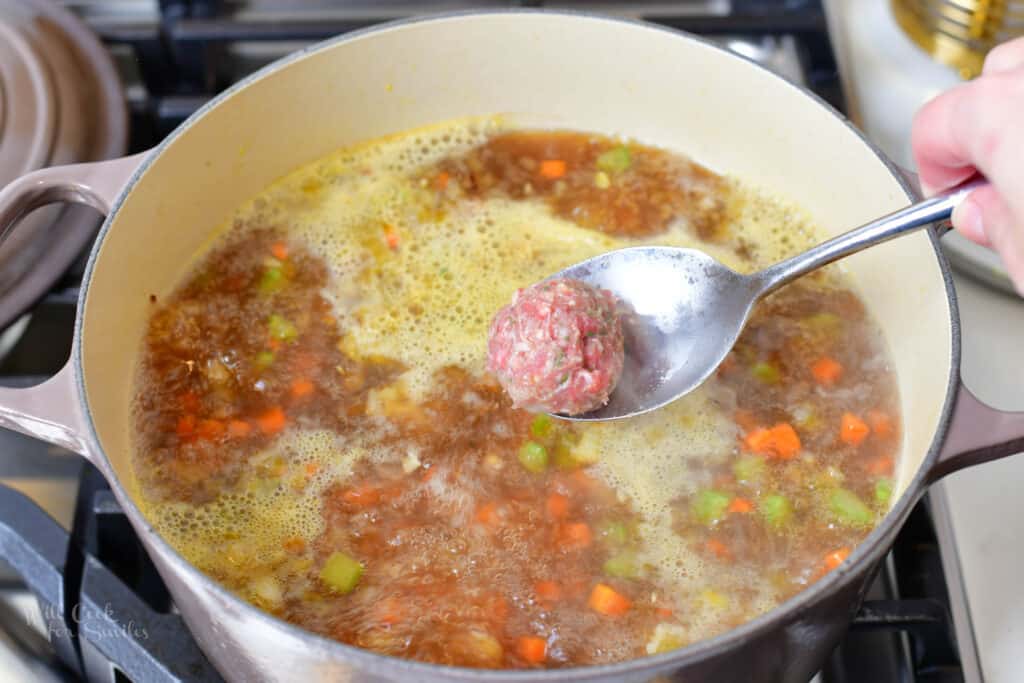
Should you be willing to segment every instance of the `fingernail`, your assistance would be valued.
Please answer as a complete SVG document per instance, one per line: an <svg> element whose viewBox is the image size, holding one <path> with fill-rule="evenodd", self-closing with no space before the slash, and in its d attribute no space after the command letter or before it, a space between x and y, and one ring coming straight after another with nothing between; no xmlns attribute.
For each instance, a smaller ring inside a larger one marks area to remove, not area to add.
<svg viewBox="0 0 1024 683"><path fill-rule="evenodd" d="M988 243L982 220L982 212L973 198L969 196L955 208L952 214L953 225L970 240L983 245Z"/></svg>

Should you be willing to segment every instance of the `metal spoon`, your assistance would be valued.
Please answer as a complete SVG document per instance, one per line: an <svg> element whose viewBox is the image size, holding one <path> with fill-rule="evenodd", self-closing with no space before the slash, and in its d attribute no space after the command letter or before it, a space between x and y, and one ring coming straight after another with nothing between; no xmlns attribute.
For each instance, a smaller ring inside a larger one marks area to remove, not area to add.
<svg viewBox="0 0 1024 683"><path fill-rule="evenodd" d="M622 419L655 410L694 390L712 374L733 347L757 301L795 279L839 259L938 222L948 220L954 208L972 191L988 184L983 180L974 180L848 232L761 271L746 275L733 271L697 249L649 246L615 250L574 265L551 277L579 279L612 292L622 301L626 357L621 377L606 406L588 413L571 416L555 414L551 416L574 421L598 421Z"/></svg>

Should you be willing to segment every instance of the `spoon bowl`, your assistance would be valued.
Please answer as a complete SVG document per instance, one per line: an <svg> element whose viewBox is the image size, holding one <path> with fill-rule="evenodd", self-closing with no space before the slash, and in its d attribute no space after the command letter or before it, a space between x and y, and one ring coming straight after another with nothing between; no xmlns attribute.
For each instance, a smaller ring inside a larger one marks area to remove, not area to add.
<svg viewBox="0 0 1024 683"><path fill-rule="evenodd" d="M625 349L624 369L606 405L587 413L572 416L553 413L553 417L575 421L602 421L622 419L653 411L696 389L713 373L732 349L758 300L795 279L843 257L941 221L941 231L948 230L951 212L970 192L987 184L984 180L974 180L848 232L758 272L746 275L733 271L698 249L655 246L632 247L609 252L568 267L551 277L577 279L612 292L619 299Z"/></svg>
<svg viewBox="0 0 1024 683"><path fill-rule="evenodd" d="M626 353L622 375L606 405L582 415L556 415L562 419L584 421L621 419L657 409L699 386L717 367L732 348L753 308L755 281L728 268L702 251L684 248L645 246L622 249L606 253L574 265L558 273L556 277L576 279L613 292L618 298Z"/></svg>

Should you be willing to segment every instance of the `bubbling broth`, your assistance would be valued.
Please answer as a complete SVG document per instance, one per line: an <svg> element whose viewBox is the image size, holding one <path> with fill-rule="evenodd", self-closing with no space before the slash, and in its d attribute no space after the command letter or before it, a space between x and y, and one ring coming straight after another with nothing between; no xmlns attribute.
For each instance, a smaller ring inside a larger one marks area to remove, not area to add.
<svg viewBox="0 0 1024 683"><path fill-rule="evenodd" d="M900 439L895 380L878 328L839 271L833 268L805 278L764 301L720 370L697 391L652 414L609 424L564 423L516 410L484 368L488 322L515 291L573 263L614 248L647 243L699 247L738 271L752 271L820 240L810 220L798 207L734 178L720 176L673 152L583 132L518 130L491 119L453 122L345 149L293 172L242 207L168 298L154 304L141 355L135 394L134 463L147 519L192 564L258 607L319 634L380 653L452 665L495 668L558 667L614 662L675 649L733 628L787 599L838 566L888 509Z"/></svg>

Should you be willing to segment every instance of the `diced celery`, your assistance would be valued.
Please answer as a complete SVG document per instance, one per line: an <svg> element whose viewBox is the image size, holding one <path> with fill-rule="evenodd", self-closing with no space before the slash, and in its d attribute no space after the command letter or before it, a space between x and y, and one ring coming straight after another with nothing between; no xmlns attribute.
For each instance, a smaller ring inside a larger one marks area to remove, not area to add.
<svg viewBox="0 0 1024 683"><path fill-rule="evenodd" d="M729 607L729 598L721 593L710 588L706 588L700 592L700 599L707 607L720 610Z"/></svg>
<svg viewBox="0 0 1024 683"><path fill-rule="evenodd" d="M723 492L711 489L700 491L693 503L692 508L693 514L700 523L705 524L710 524L724 517L727 508L731 500L731 496Z"/></svg>
<svg viewBox="0 0 1024 683"><path fill-rule="evenodd" d="M354 590L360 579L363 572L362 564L350 556L338 550L329 556L320 573L320 579L336 593L347 594Z"/></svg>
<svg viewBox="0 0 1024 683"><path fill-rule="evenodd" d="M596 165L599 170L611 173L618 173L624 171L629 168L632 162L631 154L629 150L626 146L618 146L603 153L596 159Z"/></svg>
<svg viewBox="0 0 1024 683"><path fill-rule="evenodd" d="M626 525L623 522L617 521L610 521L604 524L601 529L601 534L610 544L623 545L627 543L629 539L629 532Z"/></svg>
<svg viewBox="0 0 1024 683"><path fill-rule="evenodd" d="M784 525L791 519L793 511L790 501L784 496L777 494L771 494L763 498L758 506L758 509L764 517L768 524L774 527L780 527Z"/></svg>
<svg viewBox="0 0 1024 683"><path fill-rule="evenodd" d="M520 449L518 453L518 458L523 467L529 471L535 473L542 473L547 467L549 458L547 450L541 445L531 441L524 444Z"/></svg>
<svg viewBox="0 0 1024 683"><path fill-rule="evenodd" d="M875 485L874 494L876 502L882 505L887 505L891 498L893 491L893 483L890 479L884 478L878 480Z"/></svg>
<svg viewBox="0 0 1024 683"><path fill-rule="evenodd" d="M629 579L638 577L638 565L635 553L628 551L623 551L611 557L603 564L603 572L608 575L613 577Z"/></svg>
<svg viewBox="0 0 1024 683"><path fill-rule="evenodd" d="M838 488L829 495L829 507L839 522L857 526L867 526L873 524L875 520L874 514L866 504L854 493L846 489Z"/></svg>
<svg viewBox="0 0 1024 683"><path fill-rule="evenodd" d="M646 647L647 654L652 655L671 651L682 647L687 644L687 634L685 628L677 624L661 623L656 626L651 638Z"/></svg>

